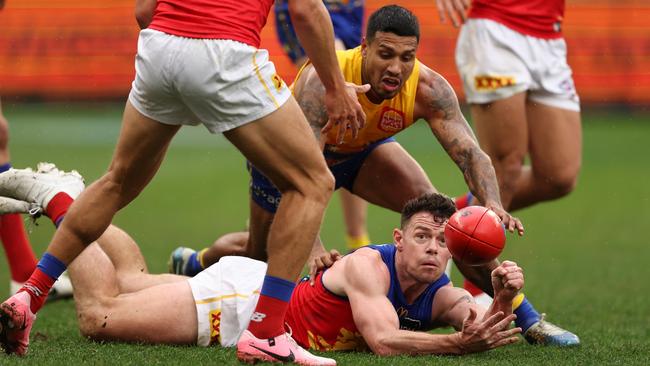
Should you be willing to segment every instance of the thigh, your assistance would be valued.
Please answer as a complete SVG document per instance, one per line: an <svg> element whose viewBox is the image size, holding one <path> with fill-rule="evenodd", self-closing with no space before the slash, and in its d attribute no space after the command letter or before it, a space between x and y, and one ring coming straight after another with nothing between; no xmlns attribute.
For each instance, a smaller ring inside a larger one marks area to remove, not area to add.
<svg viewBox="0 0 650 366"><path fill-rule="evenodd" d="M581 166L582 137L580 113L572 110L558 108L529 101L527 105L528 117L528 126L530 133L530 155L533 172L537 176L562 181L575 179Z"/></svg>
<svg viewBox="0 0 650 366"><path fill-rule="evenodd" d="M282 192L287 189L295 187L306 179L317 181L321 178L323 173L329 173L317 141L295 99L291 97L284 105L271 114L250 123L224 133L227 138L242 152L245 157L269 179Z"/></svg>
<svg viewBox="0 0 650 366"><path fill-rule="evenodd" d="M101 333L103 339L120 341L171 344L195 344L197 340L198 323L195 303L189 283L185 280L178 282L159 285L128 294L121 295L111 301L110 312L105 319L105 325Z"/></svg>
<svg viewBox="0 0 650 366"><path fill-rule="evenodd" d="M481 147L492 159L498 174L501 162L505 159L513 159L522 163L528 149L528 136L526 110L526 93L523 92L510 97L485 104L471 104L471 112L474 128L477 134Z"/></svg>
<svg viewBox="0 0 650 366"><path fill-rule="evenodd" d="M118 140L115 152L109 169L111 181L119 186L121 200L118 205L124 206L139 194L155 174L163 159L170 142L180 127L163 124L149 118L137 111L131 104L127 102L121 131Z"/></svg>
<svg viewBox="0 0 650 366"><path fill-rule="evenodd" d="M353 193L369 202L394 211L400 212L407 201L422 194L436 191L423 169L396 141L380 145L371 152L364 162L354 182Z"/></svg>

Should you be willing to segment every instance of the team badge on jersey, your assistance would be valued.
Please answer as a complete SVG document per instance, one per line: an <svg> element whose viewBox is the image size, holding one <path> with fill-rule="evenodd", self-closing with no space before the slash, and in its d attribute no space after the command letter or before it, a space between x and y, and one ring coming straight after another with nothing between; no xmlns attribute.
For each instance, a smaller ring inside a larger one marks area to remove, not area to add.
<svg viewBox="0 0 650 366"><path fill-rule="evenodd" d="M220 344L220 332L221 310L219 309L214 310L210 311L209 315L210 333L210 340L209 344Z"/></svg>
<svg viewBox="0 0 650 366"><path fill-rule="evenodd" d="M404 127L404 122L405 118L403 112L389 107L385 107L381 112L379 120L378 128L384 132L395 133L401 131Z"/></svg>

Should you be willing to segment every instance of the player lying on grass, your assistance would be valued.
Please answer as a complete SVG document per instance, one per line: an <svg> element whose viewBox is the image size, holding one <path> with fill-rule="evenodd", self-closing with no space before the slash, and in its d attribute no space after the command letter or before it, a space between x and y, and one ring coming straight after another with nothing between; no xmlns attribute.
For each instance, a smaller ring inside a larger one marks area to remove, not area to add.
<svg viewBox="0 0 650 366"><path fill-rule="evenodd" d="M411 354L461 354L483 351L516 342L520 328L507 329L516 316L512 312L512 305L524 283L522 270L513 262L504 262L491 273L495 300L489 309L476 305L466 291L452 286L444 270L450 255L444 244L444 226L455 209L453 200L439 194L427 194L408 202L403 212L400 229L393 229L394 244L364 247L338 260L332 267L317 275L315 286L303 280L294 292L285 321L292 330L294 339L304 347L319 350L370 350L380 355ZM253 313L266 268L266 263L243 257L225 257L195 277L147 274L145 263L135 242L123 231L111 225L104 234L75 260L69 268L74 287L80 329L83 335L95 340L158 343L234 346L242 334L245 339L247 325ZM56 181L42 173L25 172L18 175L31 187L42 182L57 190ZM431 334L422 331L450 325L459 331L451 334ZM290 360L293 355L278 353L275 358ZM13 187L20 190L21 182Z"/></svg>
<svg viewBox="0 0 650 366"><path fill-rule="evenodd" d="M337 188L343 187L369 202L399 213L408 200L436 190L423 169L392 136L409 127L420 118L426 122L438 141L461 171L471 191L487 207L497 213L508 230L523 233L523 226L519 220L511 216L502 207L497 179L489 157L481 150L461 111L454 91L442 76L417 60L416 55L419 43L419 27L417 18L409 10L395 5L380 8L369 17L365 40L359 48L338 53L339 65L347 82L370 84L371 88L366 94L360 94L359 99L368 121L355 138L348 132L341 141L334 132L322 133L327 117L324 100L325 90L312 65L308 64L301 70L294 83L294 94L316 135L324 146L323 153L335 178ZM191 276L202 268L201 260L206 267L224 255L241 254L260 260L266 260L266 241L281 195L271 182L251 165L250 204L251 209L249 235L235 234L220 240L209 252L195 253L182 249L177 251L172 259L177 268L185 267L196 270L182 273ZM543 322L541 316L525 298L515 310L518 316L517 323L523 330L528 341L533 344L570 345L580 343L575 335L548 322ZM491 271L499 265L496 260L483 266L472 266L456 263L463 274L492 296Z"/></svg>

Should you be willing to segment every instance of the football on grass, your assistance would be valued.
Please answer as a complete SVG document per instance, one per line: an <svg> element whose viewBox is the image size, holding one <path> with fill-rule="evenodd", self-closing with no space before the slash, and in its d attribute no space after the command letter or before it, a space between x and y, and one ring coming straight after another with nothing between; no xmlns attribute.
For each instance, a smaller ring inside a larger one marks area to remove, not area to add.
<svg viewBox="0 0 650 366"><path fill-rule="evenodd" d="M453 257L463 263L470 265L479 265L489 262L498 257L505 245L505 230L499 217L492 211L484 207L478 206L468 206L454 213L449 220L445 228L445 241L447 246Z"/></svg>

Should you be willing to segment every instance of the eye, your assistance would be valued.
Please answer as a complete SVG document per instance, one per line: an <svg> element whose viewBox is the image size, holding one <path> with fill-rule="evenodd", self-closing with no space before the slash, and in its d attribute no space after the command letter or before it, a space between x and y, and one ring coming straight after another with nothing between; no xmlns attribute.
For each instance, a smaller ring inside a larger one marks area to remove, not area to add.
<svg viewBox="0 0 650 366"><path fill-rule="evenodd" d="M401 60L404 62L409 62L413 60L414 58L414 56L409 54L410 55L405 55L401 57Z"/></svg>

